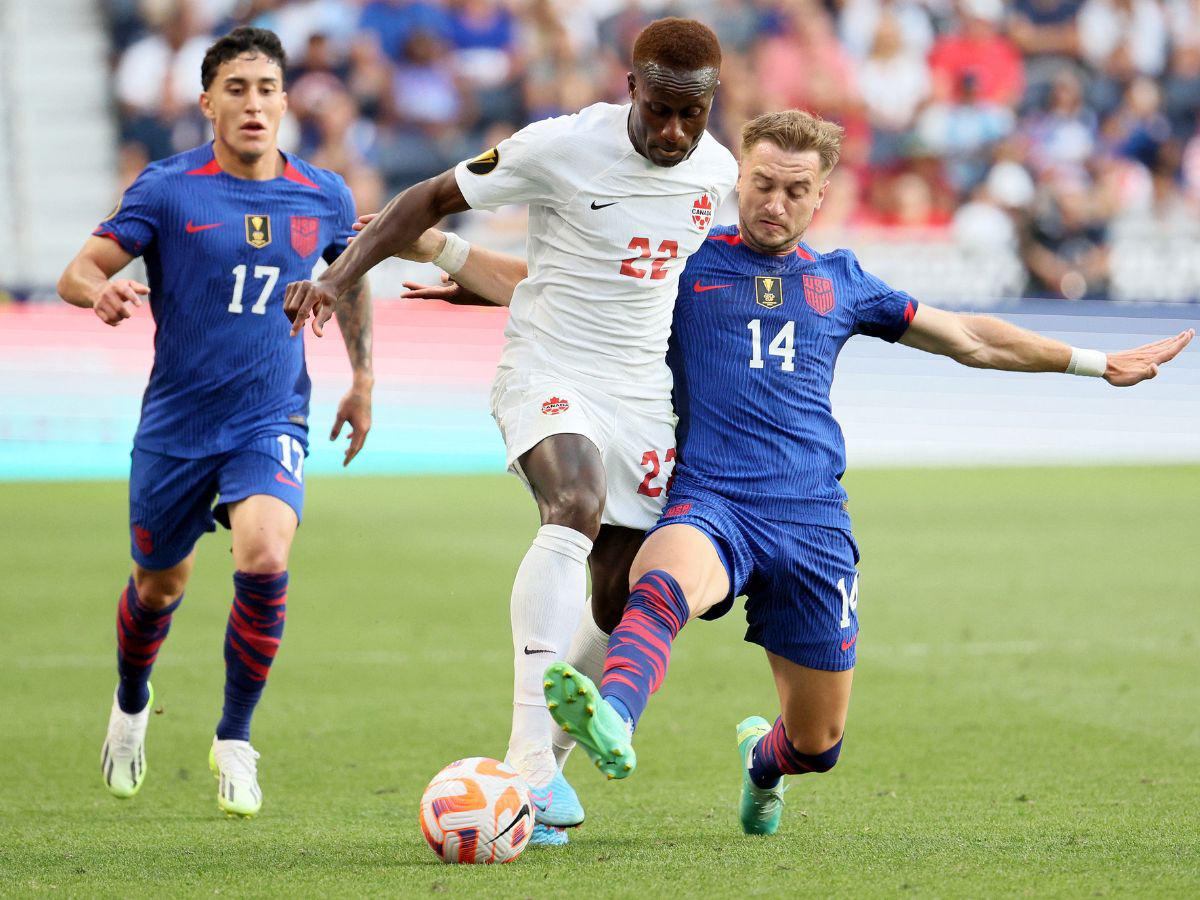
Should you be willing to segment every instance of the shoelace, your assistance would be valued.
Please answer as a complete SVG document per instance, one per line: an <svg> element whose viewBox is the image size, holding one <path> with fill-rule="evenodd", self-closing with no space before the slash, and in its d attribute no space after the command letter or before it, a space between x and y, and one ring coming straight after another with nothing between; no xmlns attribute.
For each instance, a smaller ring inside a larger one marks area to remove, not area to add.
<svg viewBox="0 0 1200 900"><path fill-rule="evenodd" d="M114 755L131 756L136 753L139 745L138 730L134 723L135 717L124 714L117 717L115 725L109 731L110 744Z"/></svg>
<svg viewBox="0 0 1200 900"><path fill-rule="evenodd" d="M256 780L256 761L260 758L260 754L248 745L237 745L224 749L220 753L218 759L220 767L229 778L241 780Z"/></svg>
<svg viewBox="0 0 1200 900"><path fill-rule="evenodd" d="M761 819L767 818L775 813L779 807L784 805L783 795L791 785L783 784L771 789L764 789L752 784L751 797L757 817Z"/></svg>

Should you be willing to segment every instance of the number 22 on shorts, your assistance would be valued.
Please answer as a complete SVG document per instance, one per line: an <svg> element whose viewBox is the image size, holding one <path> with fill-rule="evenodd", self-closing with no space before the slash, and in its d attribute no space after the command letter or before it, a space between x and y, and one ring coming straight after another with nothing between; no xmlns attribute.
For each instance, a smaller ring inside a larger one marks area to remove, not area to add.
<svg viewBox="0 0 1200 900"><path fill-rule="evenodd" d="M654 498L658 498L664 490L664 486L652 486L651 483L660 475L661 466L658 453L654 450L648 450L642 455L641 466L649 468L636 493ZM676 456L676 448L669 448L664 455L665 464L673 464ZM674 477L674 470L672 465L672 471L666 482L665 488L668 494Z"/></svg>

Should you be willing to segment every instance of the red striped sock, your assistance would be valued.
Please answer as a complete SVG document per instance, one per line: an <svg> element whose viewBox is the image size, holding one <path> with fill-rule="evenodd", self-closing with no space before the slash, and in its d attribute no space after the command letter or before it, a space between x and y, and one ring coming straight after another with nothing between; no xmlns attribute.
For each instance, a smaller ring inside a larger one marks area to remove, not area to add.
<svg viewBox="0 0 1200 900"><path fill-rule="evenodd" d="M671 644L688 619L689 609L681 588L671 575L661 570L652 570L644 575L633 588L622 619L610 638L601 687L601 695L615 705L636 726L652 694L662 685L669 664Z"/></svg>
<svg viewBox="0 0 1200 900"><path fill-rule="evenodd" d="M288 573L254 574L237 571L233 576L235 592L227 626L225 641L226 680L223 714L215 732L219 740L249 740L251 718L260 698L283 634L286 612Z"/></svg>
<svg viewBox="0 0 1200 900"><path fill-rule="evenodd" d="M117 619L118 663L119 684L117 697L120 708L126 713L135 714L144 709L149 700L148 681L159 650L169 631L173 614L182 601L182 596L173 603L160 610L152 610L143 605L138 595L132 576L119 600Z"/></svg>
<svg viewBox="0 0 1200 900"><path fill-rule="evenodd" d="M811 772L826 772L835 765L839 756L842 743L841 739L830 748L818 754L804 754L795 749L787 735L781 716L769 732L755 745L750 770L750 778L761 788L774 788L784 774L797 774Z"/></svg>

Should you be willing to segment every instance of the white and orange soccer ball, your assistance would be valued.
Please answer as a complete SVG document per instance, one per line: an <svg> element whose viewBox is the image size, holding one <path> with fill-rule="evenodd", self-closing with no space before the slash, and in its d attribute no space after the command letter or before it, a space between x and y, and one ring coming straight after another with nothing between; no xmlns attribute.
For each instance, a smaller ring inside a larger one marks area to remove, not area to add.
<svg viewBox="0 0 1200 900"><path fill-rule="evenodd" d="M515 769L495 759L476 757L453 762L440 771L426 787L420 804L420 822L423 834L433 850L447 863L507 863L517 858L528 843L533 827L533 810L528 787Z"/></svg>

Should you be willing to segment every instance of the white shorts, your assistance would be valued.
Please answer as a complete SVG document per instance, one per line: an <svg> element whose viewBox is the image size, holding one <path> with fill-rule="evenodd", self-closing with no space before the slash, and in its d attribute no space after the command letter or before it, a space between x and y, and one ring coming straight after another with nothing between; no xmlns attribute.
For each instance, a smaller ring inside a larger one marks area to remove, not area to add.
<svg viewBox="0 0 1200 900"><path fill-rule="evenodd" d="M622 398L545 370L531 371L501 368L492 387L491 410L505 442L508 468L530 487L517 459L547 437L557 434L580 434L588 438L599 450L607 481L602 523L646 531L658 521L674 466L676 418L669 398L658 401Z"/></svg>

